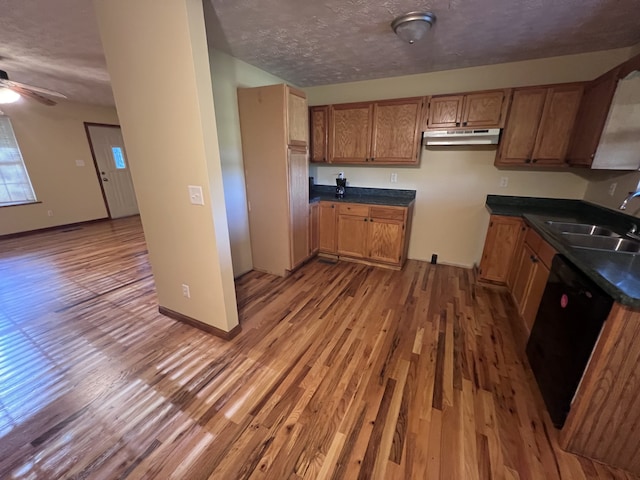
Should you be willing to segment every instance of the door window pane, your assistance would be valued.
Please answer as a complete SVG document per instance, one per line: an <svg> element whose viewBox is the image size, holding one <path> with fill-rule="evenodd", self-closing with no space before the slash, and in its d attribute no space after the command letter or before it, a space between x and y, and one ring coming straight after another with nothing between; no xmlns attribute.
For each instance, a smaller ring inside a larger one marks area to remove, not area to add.
<svg viewBox="0 0 640 480"><path fill-rule="evenodd" d="M121 147L111 147L113 157L116 170L117 169L126 169L126 165L123 152Z"/></svg>

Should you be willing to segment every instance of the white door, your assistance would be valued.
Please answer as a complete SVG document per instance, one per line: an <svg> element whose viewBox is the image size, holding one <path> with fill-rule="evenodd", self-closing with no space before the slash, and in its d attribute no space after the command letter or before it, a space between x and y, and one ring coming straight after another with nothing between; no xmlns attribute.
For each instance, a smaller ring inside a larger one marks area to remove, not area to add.
<svg viewBox="0 0 640 480"><path fill-rule="evenodd" d="M98 170L100 180L111 219L139 214L135 193L120 127L89 125L88 130L90 140Z"/></svg>

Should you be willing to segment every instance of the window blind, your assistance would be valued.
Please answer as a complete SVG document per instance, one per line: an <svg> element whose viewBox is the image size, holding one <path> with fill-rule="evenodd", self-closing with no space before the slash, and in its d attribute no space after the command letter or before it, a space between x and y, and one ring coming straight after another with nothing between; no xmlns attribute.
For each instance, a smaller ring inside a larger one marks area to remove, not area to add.
<svg viewBox="0 0 640 480"><path fill-rule="evenodd" d="M0 115L0 206L12 205L32 202L37 201L17 142L14 133L10 120L7 116Z"/></svg>

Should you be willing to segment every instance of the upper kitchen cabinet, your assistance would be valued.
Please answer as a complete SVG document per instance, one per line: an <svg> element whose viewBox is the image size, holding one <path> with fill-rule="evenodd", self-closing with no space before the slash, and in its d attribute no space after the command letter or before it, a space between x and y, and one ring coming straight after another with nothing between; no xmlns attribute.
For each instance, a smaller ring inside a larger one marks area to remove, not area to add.
<svg viewBox="0 0 640 480"><path fill-rule="evenodd" d="M567 157L568 163L572 166L606 169L635 170L640 166L640 158L634 153L638 151L638 145L634 143L638 137L631 127L640 123L635 105L640 104L640 54L609 71L586 85L576 122Z"/></svg>
<svg viewBox="0 0 640 480"><path fill-rule="evenodd" d="M503 126L510 90L497 90L493 91L454 95L442 95L430 97L426 127L430 129L457 128L499 128Z"/></svg>
<svg viewBox="0 0 640 480"><path fill-rule="evenodd" d="M291 146L307 146L309 138L309 125L307 120L308 110L306 96L304 92L287 86L287 118L288 144Z"/></svg>
<svg viewBox="0 0 640 480"><path fill-rule="evenodd" d="M357 104L330 105L329 154L329 161L333 163L363 163L369 160L370 156L371 135L373 120L373 103L359 103Z"/></svg>
<svg viewBox="0 0 640 480"><path fill-rule="evenodd" d="M253 269L283 276L304 262L309 255L308 156L306 148L308 141L308 111L304 94L286 85L281 84L255 88L238 88L238 98L243 158L247 196Z"/></svg>
<svg viewBox="0 0 640 480"><path fill-rule="evenodd" d="M506 121L502 139L497 154L495 164L499 166L519 165L534 166L567 166L565 162L569 141L582 96L583 84L566 84L547 87L529 87L514 90L511 106Z"/></svg>
<svg viewBox="0 0 640 480"><path fill-rule="evenodd" d="M424 99L420 98L405 99L376 102L374 106L372 142L370 162L389 164L417 164L420 145L421 130L420 125L420 120Z"/></svg>
<svg viewBox="0 0 640 480"><path fill-rule="evenodd" d="M316 106L309 108L310 126L310 162L324 163L328 161L328 130L329 106Z"/></svg>
<svg viewBox="0 0 640 480"><path fill-rule="evenodd" d="M332 105L329 111L329 130L328 143L329 159L330 163L357 164L395 164L414 165L418 163L420 128L420 122L424 101L423 97L363 103ZM314 119L312 111L311 122L314 130Z"/></svg>
<svg viewBox="0 0 640 480"><path fill-rule="evenodd" d="M577 116L574 133L570 143L567 159L569 165L590 167L596 152L618 81L617 70L608 72L585 87L583 98Z"/></svg>

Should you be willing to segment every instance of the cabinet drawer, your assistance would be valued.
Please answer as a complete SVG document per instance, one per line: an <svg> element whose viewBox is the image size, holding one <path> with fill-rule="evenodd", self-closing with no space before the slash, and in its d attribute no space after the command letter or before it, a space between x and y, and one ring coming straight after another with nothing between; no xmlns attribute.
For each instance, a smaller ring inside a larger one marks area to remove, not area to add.
<svg viewBox="0 0 640 480"><path fill-rule="evenodd" d="M544 264L549 268L551 267L551 263L553 258L557 252L555 250L552 246L543 240L542 240L539 247L537 251L537 255Z"/></svg>
<svg viewBox="0 0 640 480"><path fill-rule="evenodd" d="M377 207L372 206L370 209L370 216L373 218L394 220L403 221L405 217L405 208Z"/></svg>
<svg viewBox="0 0 640 480"><path fill-rule="evenodd" d="M369 206L365 205L357 204L340 204L338 208L339 214L345 214L358 216L369 217Z"/></svg>
<svg viewBox="0 0 640 480"><path fill-rule="evenodd" d="M540 247L543 242L542 238L534 230L530 228L527 233L525 239L525 243L530 246L534 253L537 253Z"/></svg>

